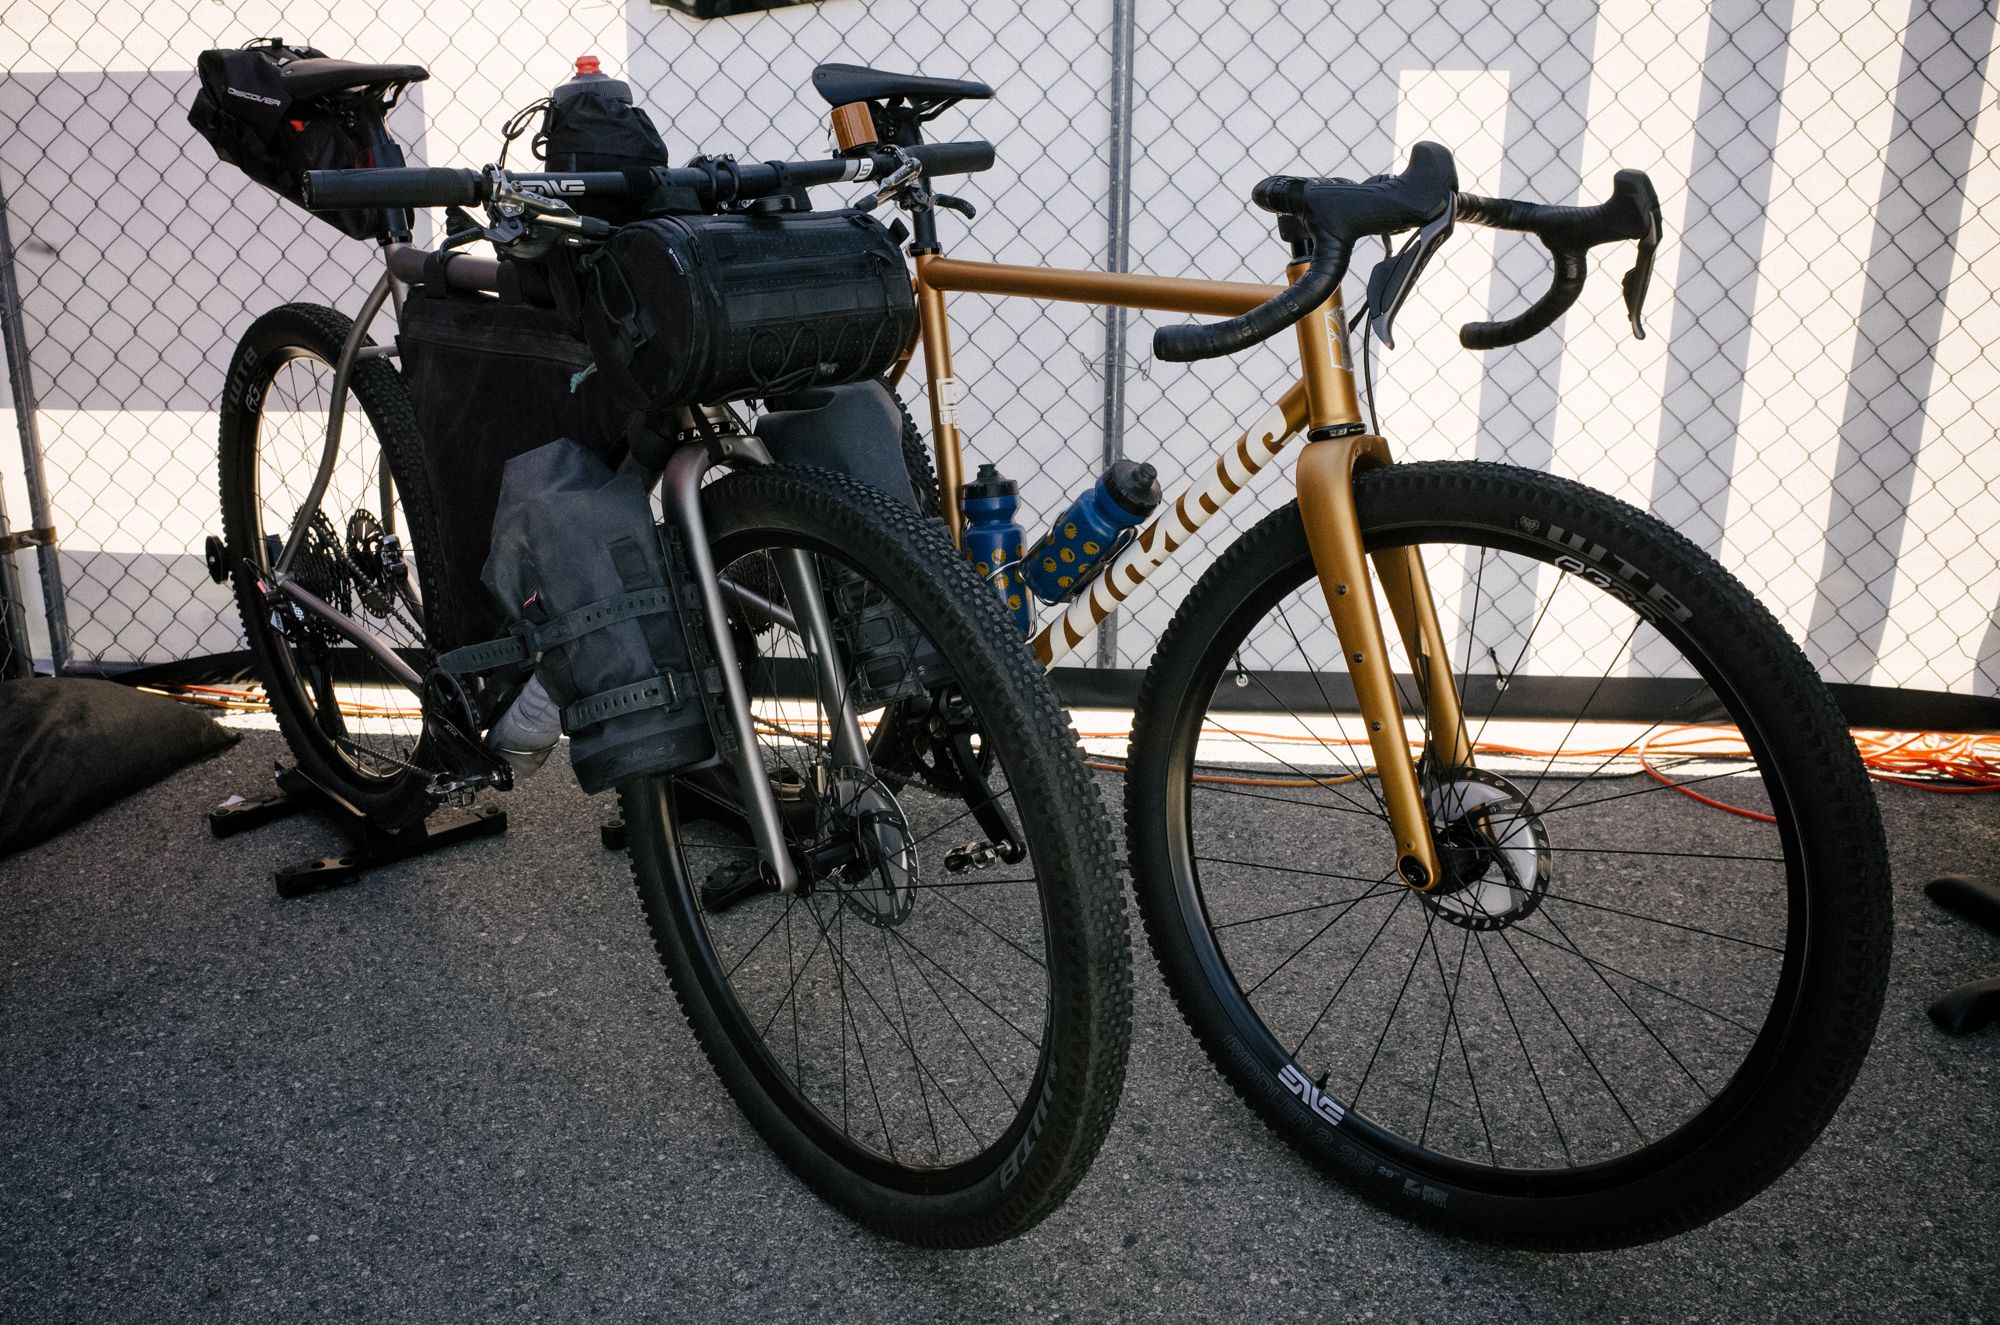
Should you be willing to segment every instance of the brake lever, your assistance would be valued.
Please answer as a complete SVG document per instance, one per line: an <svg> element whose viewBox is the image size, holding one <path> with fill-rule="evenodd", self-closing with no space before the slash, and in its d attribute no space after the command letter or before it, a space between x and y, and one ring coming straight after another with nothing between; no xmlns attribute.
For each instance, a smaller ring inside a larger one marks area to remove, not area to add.
<svg viewBox="0 0 2000 1325"><path fill-rule="evenodd" d="M897 154L901 159L901 164L881 181L872 195L865 195L852 204L857 210L868 212L897 196L907 186L921 175L921 164L898 150Z"/></svg>
<svg viewBox="0 0 2000 1325"><path fill-rule="evenodd" d="M1454 229L1454 195L1439 214L1423 225L1398 253L1377 263L1371 272L1367 292L1368 307L1374 311L1368 330L1389 349L1395 348L1392 336L1392 323L1432 255Z"/></svg>
<svg viewBox="0 0 2000 1325"><path fill-rule="evenodd" d="M529 238L530 227L534 227L586 239L602 239L610 234L614 227L599 218L582 216L562 202L519 188L508 173L496 165L488 168L489 194L487 209L492 224L482 228L485 237L498 246L519 244Z"/></svg>
<svg viewBox="0 0 2000 1325"><path fill-rule="evenodd" d="M1621 285L1630 323L1635 339L1645 340L1645 332L1641 317L1643 304L1653 274L1656 252L1663 229L1663 216L1658 198L1647 174L1639 171L1619 171L1614 182L1614 194L1621 192L1629 193L1643 220L1645 232L1638 238L1634 265L1622 279Z"/></svg>

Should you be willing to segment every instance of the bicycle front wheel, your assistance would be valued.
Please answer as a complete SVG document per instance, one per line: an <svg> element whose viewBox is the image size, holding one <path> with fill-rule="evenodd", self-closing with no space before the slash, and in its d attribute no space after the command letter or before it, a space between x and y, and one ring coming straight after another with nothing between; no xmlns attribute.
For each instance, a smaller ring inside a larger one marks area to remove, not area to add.
<svg viewBox="0 0 2000 1325"><path fill-rule="evenodd" d="M1451 767L1426 729L1407 657L1392 643L1409 738L1446 873L1434 891L1417 894L1394 877L1395 849L1345 675L1295 504L1268 518L1220 557L1177 616L1145 681L1131 753L1126 824L1141 912L1172 993L1203 1046L1256 1113L1312 1160L1390 1208L1493 1241L1566 1249L1632 1244L1684 1230L1737 1206L1781 1174L1828 1121L1862 1061L1882 999L1890 935L1887 877L1880 823L1853 745L1826 690L1777 622L1703 552L1646 514L1570 482L1493 464L1418 464L1363 475L1355 492L1369 551L1418 548L1428 570L1475 752L1472 767Z"/></svg>
<svg viewBox="0 0 2000 1325"><path fill-rule="evenodd" d="M931 522L865 486L818 471L769 468L728 476L704 489L705 516L754 708L760 749L804 883L790 896L762 886L730 773L647 779L620 788L635 877L656 946L699 1042L749 1120L807 1184L859 1222L899 1239L929 1245L973 1246L1017 1235L1051 1212L1083 1174L1107 1131L1123 1080L1130 1002L1128 941L1107 823L1068 723L995 598ZM857 752L885 712L926 705L937 740L962 739L962 779L889 779ZM835 619L838 647L826 682L799 625L800 553ZM838 737L845 707L860 729Z"/></svg>
<svg viewBox="0 0 2000 1325"><path fill-rule="evenodd" d="M383 664L346 640L323 621L289 604L273 606L263 588L295 526L305 531L289 571L293 580L358 623L422 675L436 639L448 637L453 604L441 558L442 543L414 416L399 375L384 359L363 359L353 370L338 455L317 502L312 499L331 405L335 364L352 323L324 306L295 304L265 313L249 327L233 355L220 408L219 484L225 543L247 644L275 717L303 772L367 813L392 815L421 813L423 719L418 696L401 686Z"/></svg>

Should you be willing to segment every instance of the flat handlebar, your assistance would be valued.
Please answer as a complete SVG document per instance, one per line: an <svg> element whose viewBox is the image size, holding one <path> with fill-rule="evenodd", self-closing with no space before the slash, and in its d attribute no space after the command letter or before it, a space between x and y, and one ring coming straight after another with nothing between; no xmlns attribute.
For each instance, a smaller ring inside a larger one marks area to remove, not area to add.
<svg viewBox="0 0 2000 1325"><path fill-rule="evenodd" d="M626 172L555 172L508 174L516 188L555 199L644 200L663 190L691 191L704 207L781 193L797 188L853 182L886 176L902 164L895 150L879 149L850 156L791 162L738 162L728 158L700 158L689 166ZM326 210L477 205L488 200L491 184L484 172L467 169L415 167L305 171L304 204L311 210ZM969 141L920 145L900 150L931 176L974 173L992 168L996 154L990 142Z"/></svg>

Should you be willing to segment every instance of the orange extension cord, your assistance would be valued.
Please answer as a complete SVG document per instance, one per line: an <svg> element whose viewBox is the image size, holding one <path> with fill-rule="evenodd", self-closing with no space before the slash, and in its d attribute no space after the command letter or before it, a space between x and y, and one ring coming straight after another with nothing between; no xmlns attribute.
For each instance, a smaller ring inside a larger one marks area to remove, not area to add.
<svg viewBox="0 0 2000 1325"><path fill-rule="evenodd" d="M1940 793L1967 794L2000 791L2000 735L1961 735L1945 733L1855 730L1852 734L1868 774L1873 780ZM1617 747L1573 747L1543 751L1483 740L1475 745L1475 752L1554 760L1634 758L1645 773L1666 787L1717 810L1763 822L1775 822L1770 815L1717 800L1673 781L1653 766L1650 757L1661 754L1698 755L1722 759L1749 759L1749 748L1735 728L1686 726L1652 732L1639 742ZM268 712L269 704L260 689L191 685L172 688L145 688L150 692L189 703L235 712ZM1198 775L1197 782L1287 788L1324 787L1357 781L1372 769L1341 776L1282 778ZM1205 727L1205 734L1237 736L1274 744L1363 745L1361 740ZM419 718L419 709L348 703L341 706L347 716ZM1094 770L1124 774L1124 763L1095 759L1087 761ZM1128 731L1080 733L1085 739L1114 740L1128 737Z"/></svg>

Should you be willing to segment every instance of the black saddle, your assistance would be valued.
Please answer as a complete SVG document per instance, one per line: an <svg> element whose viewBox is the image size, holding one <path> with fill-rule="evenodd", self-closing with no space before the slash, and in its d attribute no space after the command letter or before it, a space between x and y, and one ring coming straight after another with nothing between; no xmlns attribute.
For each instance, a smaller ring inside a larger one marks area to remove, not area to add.
<svg viewBox="0 0 2000 1325"><path fill-rule="evenodd" d="M365 64L324 57L293 59L278 66L281 84L296 102L344 91L380 89L428 80L428 69L417 65L381 65Z"/></svg>
<svg viewBox="0 0 2000 1325"><path fill-rule="evenodd" d="M812 84L829 105L838 106L856 102L886 101L900 98L913 106L939 110L956 101L990 99L994 93L988 84L973 80L956 80L880 71L856 65L835 63L818 65L812 76Z"/></svg>

